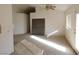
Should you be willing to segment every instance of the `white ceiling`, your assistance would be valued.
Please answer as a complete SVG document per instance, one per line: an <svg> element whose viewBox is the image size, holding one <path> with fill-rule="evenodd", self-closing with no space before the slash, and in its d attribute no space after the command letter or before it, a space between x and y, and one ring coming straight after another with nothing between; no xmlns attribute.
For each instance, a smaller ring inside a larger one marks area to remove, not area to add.
<svg viewBox="0 0 79 59"><path fill-rule="evenodd" d="M17 4L12 6L16 7L14 8L25 9L29 7L40 7L44 8L45 6L45 4ZM71 4L53 4L51 5L55 5L57 10L65 11L65 10L71 6Z"/></svg>
<svg viewBox="0 0 79 59"><path fill-rule="evenodd" d="M56 4L56 8L60 10L64 11L70 7L72 5L70 4Z"/></svg>
<svg viewBox="0 0 79 59"><path fill-rule="evenodd" d="M56 9L59 10L64 11L70 7L72 5L70 4L52 4L52 6L56 6ZM40 4L42 5L39 4L37 5L31 5L29 6L41 7L45 7L45 4Z"/></svg>

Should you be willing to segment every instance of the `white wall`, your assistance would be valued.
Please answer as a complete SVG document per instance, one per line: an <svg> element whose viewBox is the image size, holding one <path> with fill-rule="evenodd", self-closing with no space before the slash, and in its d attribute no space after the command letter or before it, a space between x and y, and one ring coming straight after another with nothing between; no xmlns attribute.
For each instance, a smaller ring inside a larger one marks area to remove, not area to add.
<svg viewBox="0 0 79 59"><path fill-rule="evenodd" d="M76 23L77 25L76 20L76 13L78 13L79 11L79 5L72 5L69 9L65 11L65 16L69 14L71 14L71 29L66 29L65 31L65 35L67 39L73 48L78 54L79 52L77 49L79 46L76 48L76 42L77 44L76 39Z"/></svg>
<svg viewBox="0 0 79 59"><path fill-rule="evenodd" d="M28 15L24 13L24 10L28 7L25 5L23 5L27 7L26 8L21 5L12 5L13 18L14 31L14 35L18 34L22 34L27 33L27 25ZM17 8L17 6L18 6L18 7Z"/></svg>
<svg viewBox="0 0 79 59"><path fill-rule="evenodd" d="M14 25L14 34L22 34L27 33L27 23L28 15L27 15L23 13L15 13L15 15L13 16L15 16L13 20L14 22L13 21Z"/></svg>
<svg viewBox="0 0 79 59"><path fill-rule="evenodd" d="M12 17L12 5L9 4L9 5L4 4L6 5L2 4L0 6L0 18L1 32L3 33L0 33L0 54L9 54L13 52L14 51L14 47L13 34L13 30Z"/></svg>
<svg viewBox="0 0 79 59"><path fill-rule="evenodd" d="M74 15L74 10L72 6L71 8L66 11L65 14L67 15L71 15L71 28L69 29L66 28L65 32L66 30L66 36L68 40L71 44L73 47L75 44L75 39L74 35L75 37L73 25Z"/></svg>
<svg viewBox="0 0 79 59"><path fill-rule="evenodd" d="M65 25L64 12L57 10L46 10L43 8L38 7L37 6L36 11L35 13L30 13L30 24L31 22L30 27L31 29L30 30L32 33L32 19L35 18L45 18L45 34L46 36L50 36L52 32L52 36L53 34L58 36L59 34L60 36L64 35L64 32L65 28L64 30ZM55 34L55 32L56 32L56 33Z"/></svg>

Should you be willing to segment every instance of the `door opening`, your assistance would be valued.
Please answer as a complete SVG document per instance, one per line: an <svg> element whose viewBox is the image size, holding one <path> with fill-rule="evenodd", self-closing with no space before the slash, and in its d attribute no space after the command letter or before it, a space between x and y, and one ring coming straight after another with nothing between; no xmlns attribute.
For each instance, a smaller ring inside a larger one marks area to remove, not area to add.
<svg viewBox="0 0 79 59"><path fill-rule="evenodd" d="M44 18L41 18L37 19L32 19L32 34L35 35L44 35L45 31L45 19Z"/></svg>

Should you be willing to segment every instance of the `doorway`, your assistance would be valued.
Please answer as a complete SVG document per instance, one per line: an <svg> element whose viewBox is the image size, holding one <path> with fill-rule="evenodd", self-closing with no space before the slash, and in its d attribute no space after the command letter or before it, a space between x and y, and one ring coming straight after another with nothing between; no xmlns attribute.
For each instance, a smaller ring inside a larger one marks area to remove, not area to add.
<svg viewBox="0 0 79 59"><path fill-rule="evenodd" d="M77 52L79 52L79 13L77 13L76 16L76 33L75 31L76 35L76 40L75 43L76 41L76 46ZM78 54L79 54L79 53L78 53Z"/></svg>
<svg viewBox="0 0 79 59"><path fill-rule="evenodd" d="M44 18L41 18L37 19L32 19L32 34L35 35L44 35L45 31L45 19Z"/></svg>

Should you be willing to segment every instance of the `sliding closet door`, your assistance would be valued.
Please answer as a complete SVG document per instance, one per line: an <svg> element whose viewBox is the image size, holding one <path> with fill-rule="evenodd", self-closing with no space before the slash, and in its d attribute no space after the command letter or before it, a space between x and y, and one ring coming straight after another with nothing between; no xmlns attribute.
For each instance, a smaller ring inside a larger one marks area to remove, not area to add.
<svg viewBox="0 0 79 59"><path fill-rule="evenodd" d="M44 35L45 29L45 19L32 19L32 34L37 35Z"/></svg>

